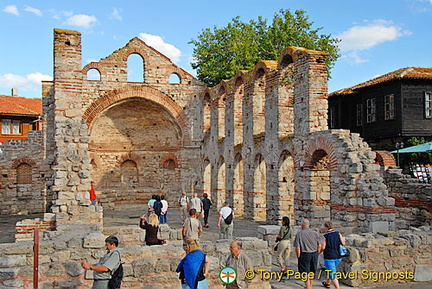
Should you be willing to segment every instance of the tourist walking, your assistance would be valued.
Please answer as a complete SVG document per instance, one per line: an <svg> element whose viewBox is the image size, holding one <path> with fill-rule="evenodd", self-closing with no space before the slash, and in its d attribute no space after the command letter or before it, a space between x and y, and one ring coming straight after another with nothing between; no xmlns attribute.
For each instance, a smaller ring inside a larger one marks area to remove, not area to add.
<svg viewBox="0 0 432 289"><path fill-rule="evenodd" d="M281 268L281 272L285 272L288 270L289 264L289 259L291 251L291 237L292 237L289 218L285 215L282 219L282 225L279 232L278 236L276 238L277 242L277 252L276 250L277 259L278 263Z"/></svg>
<svg viewBox="0 0 432 289"><path fill-rule="evenodd" d="M154 245L158 245L162 244L160 239L158 239L159 223L159 219L156 214L151 214L149 217L149 222L147 222L147 220L145 216L144 215L140 217L140 228L146 230L145 241L146 245L150 246Z"/></svg>
<svg viewBox="0 0 432 289"><path fill-rule="evenodd" d="M93 276L94 280L92 289L109 289L108 284L113 272L120 266L121 260L121 255L117 248L118 246L118 238L114 236L110 236L105 239L105 246L107 250L106 254L95 264L89 264L85 259L81 262L84 269L93 271Z"/></svg>
<svg viewBox="0 0 432 289"><path fill-rule="evenodd" d="M227 202L225 202L219 213L218 224L218 226L220 229L219 239L233 239L233 225L234 213Z"/></svg>
<svg viewBox="0 0 432 289"><path fill-rule="evenodd" d="M203 231L203 229L201 223L196 217L196 210L192 208L192 209L189 210L189 218L186 219L183 226L182 231L183 238L188 237L198 240L201 235Z"/></svg>
<svg viewBox="0 0 432 289"><path fill-rule="evenodd" d="M324 287L329 288L332 282L336 289L340 288L338 280L336 277L336 266L340 263L342 259L340 253L340 245L345 246L345 238L338 232L334 230L332 222L329 221L324 223L324 226L327 232L324 236L324 241L322 245L322 248L324 256L324 264L326 269L327 275L327 280L322 283Z"/></svg>
<svg viewBox="0 0 432 289"><path fill-rule="evenodd" d="M202 202L200 198L198 198L196 192L195 194L194 192L193 197L191 200L191 208L196 210L196 217L198 220L201 213L203 207Z"/></svg>
<svg viewBox="0 0 432 289"><path fill-rule="evenodd" d="M308 219L304 219L302 223L302 230L296 234L293 246L294 246L297 258L298 258L298 271L301 273L310 273L312 272L315 276L317 269L318 255L322 250L321 240L321 236L315 231L310 228L310 223ZM313 278L308 278L305 282L306 289L311 289L313 282Z"/></svg>
<svg viewBox="0 0 432 289"><path fill-rule="evenodd" d="M184 224L185 219L188 217L188 213L190 208L189 203L189 199L186 194L186 192L182 192L181 195L178 200L179 207L182 224Z"/></svg>
<svg viewBox="0 0 432 289"><path fill-rule="evenodd" d="M212 204L211 200L208 198L208 194L204 192L202 202L203 206L204 220L204 227L208 228L209 227L208 222L208 220L210 208Z"/></svg>
<svg viewBox="0 0 432 289"><path fill-rule="evenodd" d="M186 252L186 256L182 259L178 266L176 270L179 274L179 278L181 281L182 289L208 289L208 284L206 278L208 274L209 270L209 259L199 248L199 244L198 240L191 238L185 238L183 242L183 248Z"/></svg>
<svg viewBox="0 0 432 289"><path fill-rule="evenodd" d="M165 200L165 196L163 195L161 195L161 199L162 207L160 219L160 224L164 224L167 223L167 218L168 202Z"/></svg>
<svg viewBox="0 0 432 289"><path fill-rule="evenodd" d="M252 262L249 257L242 252L242 242L238 240L233 240L230 245L230 254L227 260L225 265L233 268L236 270L237 276L236 280L233 283L226 285L226 289L241 289L248 288L248 285L251 280L247 278L245 272L249 270L253 270Z"/></svg>

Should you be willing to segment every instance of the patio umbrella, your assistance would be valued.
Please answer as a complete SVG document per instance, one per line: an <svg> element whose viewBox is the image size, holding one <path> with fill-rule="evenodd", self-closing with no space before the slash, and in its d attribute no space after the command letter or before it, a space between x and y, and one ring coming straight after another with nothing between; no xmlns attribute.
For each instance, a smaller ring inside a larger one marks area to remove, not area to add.
<svg viewBox="0 0 432 289"><path fill-rule="evenodd" d="M391 153L407 153L426 152L432 152L432 142L427 142L429 143L426 143L418 145L405 148L397 150L391 151Z"/></svg>

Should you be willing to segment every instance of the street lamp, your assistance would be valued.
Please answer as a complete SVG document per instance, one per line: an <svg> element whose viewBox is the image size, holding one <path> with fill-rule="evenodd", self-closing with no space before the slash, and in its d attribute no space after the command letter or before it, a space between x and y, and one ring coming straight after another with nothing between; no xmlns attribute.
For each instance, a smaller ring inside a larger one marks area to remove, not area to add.
<svg viewBox="0 0 432 289"><path fill-rule="evenodd" d="M399 150L403 148L404 147L404 143L402 141L400 142L396 142L395 146L397 150L397 165L400 166L399 155Z"/></svg>

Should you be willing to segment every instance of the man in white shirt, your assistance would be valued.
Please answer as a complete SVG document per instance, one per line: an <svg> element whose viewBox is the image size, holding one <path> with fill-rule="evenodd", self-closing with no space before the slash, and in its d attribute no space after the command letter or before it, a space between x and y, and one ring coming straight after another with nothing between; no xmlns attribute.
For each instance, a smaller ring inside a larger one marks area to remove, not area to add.
<svg viewBox="0 0 432 289"><path fill-rule="evenodd" d="M163 195L161 195L161 200L162 206L160 220L160 224L164 224L167 223L167 217L168 203L165 199L165 196Z"/></svg>
<svg viewBox="0 0 432 289"><path fill-rule="evenodd" d="M202 202L200 198L198 198L196 192L195 194L194 192L193 197L191 200L191 208L196 210L196 218L199 219L200 214L202 210Z"/></svg>
<svg viewBox="0 0 432 289"><path fill-rule="evenodd" d="M184 224L185 220L188 216L189 206L189 199L186 195L186 192L182 192L182 193L178 201L179 205L179 209L180 211L182 224Z"/></svg>
<svg viewBox="0 0 432 289"><path fill-rule="evenodd" d="M227 202L225 202L219 213L218 224L218 226L220 229L219 239L233 239L233 225L234 213Z"/></svg>

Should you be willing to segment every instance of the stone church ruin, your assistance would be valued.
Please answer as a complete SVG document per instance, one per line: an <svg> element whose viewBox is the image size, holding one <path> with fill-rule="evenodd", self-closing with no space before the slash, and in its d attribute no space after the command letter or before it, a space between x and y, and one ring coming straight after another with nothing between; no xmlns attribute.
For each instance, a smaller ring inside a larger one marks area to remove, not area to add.
<svg viewBox="0 0 432 289"><path fill-rule="evenodd" d="M391 231L431 225L431 186L408 179L394 164L394 158L385 152L374 152L358 135L345 130L329 130L327 124L327 74L324 53L297 47L286 47L278 61L262 60L251 71L239 71L234 77L209 88L170 61L167 57L137 38L99 61L82 66L81 34L76 31L54 29L54 80L43 82L44 130L30 133L28 141L10 141L4 144L0 156L0 211L2 215L22 213L46 213L43 220L25 223L16 231L31 239L33 227L57 229L46 233L41 256L45 288L72 288L82 281L84 272L79 263L80 258L91 254L95 259L103 241L103 210L90 204L89 196L90 182L95 181L100 205L105 208L128 208L146 205L152 194L163 194L173 203L181 192L208 194L218 209L226 201L232 205L238 216L275 225L285 214L298 224L303 217L309 217L315 227L330 219L346 233L367 233L348 238L348 245L353 247L351 259L344 264L344 271L349 272L362 269L368 264L379 270L387 268L426 271L431 267L430 246L430 232L406 232L407 240ZM126 282L131 286L145 288L146 280L141 276L153 276L152 282L166 288L173 288L178 276L173 271L183 251L179 248L167 246L153 252L142 246L124 248ZM0 261L0 283L11 288L27 288L31 283L27 256L31 256L31 243L1 244ZM250 254L257 254L258 265L271 265L265 241L245 240ZM128 81L128 60L131 55L138 55L142 58L143 75L141 83ZM227 250L223 244L206 244L216 265ZM95 80L88 77L93 71L99 76ZM388 232L386 236L378 236L375 232ZM72 237L67 232L72 228L76 228ZM412 257L426 252L425 257Z"/></svg>
<svg viewBox="0 0 432 289"><path fill-rule="evenodd" d="M102 214L90 205L88 192L91 179L96 182L99 201L104 207L126 207L146 203L152 194L164 194L173 201L181 191L207 193L219 207L226 201L233 205L238 215L257 221L275 223L285 214L296 220L307 216L317 223L330 219L356 232L370 232L395 229L396 206L380 173L381 166L376 163L376 155L358 135L345 130L327 130L327 77L324 53L295 47L285 48L278 61L261 61L251 71L240 71L231 79L221 81L216 87L208 88L163 55L137 38L98 62L93 62L82 67L81 34L75 31L54 29L54 81L43 81L43 108L45 125L43 131L31 134L28 141L6 143L1 154L2 178L0 210L2 214L25 212L54 212L57 222L81 222L81 216L101 223ZM136 54L142 58L143 72L142 82L128 82L128 57ZM30 181L17 183L23 164L29 168ZM98 80L89 80L89 72L98 72ZM179 80L172 83L169 78L174 75Z"/></svg>

